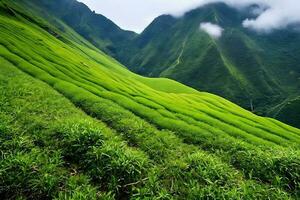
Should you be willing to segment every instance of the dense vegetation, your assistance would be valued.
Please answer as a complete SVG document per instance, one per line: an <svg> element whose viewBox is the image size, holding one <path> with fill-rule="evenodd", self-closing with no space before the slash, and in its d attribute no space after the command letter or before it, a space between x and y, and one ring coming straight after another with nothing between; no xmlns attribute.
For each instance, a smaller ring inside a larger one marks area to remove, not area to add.
<svg viewBox="0 0 300 200"><path fill-rule="evenodd" d="M90 10L86 5L75 0L32 0L30 2L42 9L44 11L43 15L48 15L46 14L54 15L58 18L64 21L67 25L71 27L77 32L81 35L88 40L98 48L102 50L111 55L116 56L116 50L125 48L130 50L128 42L129 41L134 38L137 34L133 32L129 31L125 31L120 28L110 20L104 16L95 12ZM30 3L29 6L33 6Z"/></svg>
<svg viewBox="0 0 300 200"><path fill-rule="evenodd" d="M298 127L300 123L300 111L299 113L300 107L300 97L295 97L297 98L290 98L280 104L273 109L272 108L271 114L281 121L286 122L292 125L293 126Z"/></svg>
<svg viewBox="0 0 300 200"><path fill-rule="evenodd" d="M49 13L57 16L97 47L119 60L133 71L143 75L154 77L168 77L200 90L220 95L260 115L275 117L294 126L300 127L299 121L295 120L299 115L299 110L287 113L281 111L286 106L293 102L299 96L300 86L300 68L299 64L300 42L299 32L293 27L266 34L260 34L242 27L243 19L255 17L252 11L255 5L243 10L236 10L221 3L207 5L189 12L180 18L164 15L157 18L139 35L127 31L123 31L112 22L100 15L95 14L85 6L73 0L32 0ZM201 22L210 22L220 25L224 30L222 37L216 40L198 28Z"/></svg>
<svg viewBox="0 0 300 200"><path fill-rule="evenodd" d="M170 80L145 78L132 73L117 62L97 49L54 15L46 15L40 7L30 1L14 0L1 0L0 5L0 170L0 199L297 199L300 194L300 130L272 119L259 117L218 96L206 93L202 93Z"/></svg>
<svg viewBox="0 0 300 200"><path fill-rule="evenodd" d="M132 70L140 74L155 77L168 77L197 89L220 95L232 101L249 110L253 110L260 115L278 117L269 111L274 109L286 102L293 101L299 94L300 60L298 55L300 51L300 41L299 32L292 27L266 34L257 33L242 27L242 23L245 18L252 18L251 9L239 11L222 4L212 4L191 11L178 19L171 16L160 16L141 34L133 42L137 47L134 53L128 51L120 52L118 59ZM218 39L213 38L199 29L200 22L209 22L220 25L224 30L222 36ZM294 125L300 127L300 124L293 121L299 114L299 110L292 116L284 116L277 118Z"/></svg>
<svg viewBox="0 0 300 200"><path fill-rule="evenodd" d="M253 17L251 8L243 10L236 10L220 3L221 4L212 4L190 11L180 18L175 18L171 16L160 16L131 42L136 46L135 52L126 51L120 52L117 58L132 70L140 74L155 77L168 77L197 89L220 95L240 105L261 115L276 117L270 110L276 109L285 102L291 102L299 95L300 83L300 62L298 54L300 53L300 39L299 32L292 27L266 34L256 33L241 26L244 19ZM222 36L218 39L212 38L198 27L201 22L209 22L220 25L224 30ZM299 110L295 114L278 118L300 128L300 124L293 121L299 114Z"/></svg>

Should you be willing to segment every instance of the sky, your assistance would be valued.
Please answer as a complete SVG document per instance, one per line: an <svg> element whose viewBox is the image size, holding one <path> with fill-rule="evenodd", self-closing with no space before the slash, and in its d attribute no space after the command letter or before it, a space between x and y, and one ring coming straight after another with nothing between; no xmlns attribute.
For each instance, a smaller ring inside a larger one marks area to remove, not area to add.
<svg viewBox="0 0 300 200"><path fill-rule="evenodd" d="M254 3L261 5L263 9L257 10L258 17L253 19L246 19L243 23L244 27L258 31L267 33L277 29L281 29L293 24L300 24L300 0L78 0L89 6L91 10L95 10L96 12L105 16L110 19L122 28L127 30L131 30L139 33L158 16L164 14L171 14L175 16L179 16L192 9L211 2L224 2L231 6L239 8Z"/></svg>

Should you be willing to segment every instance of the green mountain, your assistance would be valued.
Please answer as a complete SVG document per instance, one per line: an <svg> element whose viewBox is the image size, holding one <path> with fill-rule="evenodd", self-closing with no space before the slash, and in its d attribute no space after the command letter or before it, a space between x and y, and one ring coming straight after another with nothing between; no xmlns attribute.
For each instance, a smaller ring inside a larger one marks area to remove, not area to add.
<svg viewBox="0 0 300 200"><path fill-rule="evenodd" d="M133 32L129 31L125 31L120 28L110 20L103 15L97 14L89 9L86 5L75 0L31 0L38 8L41 11L40 14L47 18L53 15L57 18L61 20L94 45L104 51L114 56L116 48L121 49L122 48L118 46L123 46L127 45L129 40L133 39L137 34ZM53 21L55 24L55 19Z"/></svg>
<svg viewBox="0 0 300 200"><path fill-rule="evenodd" d="M49 12L40 1L24 0L0 0L0 7L0 195L1 199L141 199L296 199L300 194L300 130L273 119L260 117L218 96L195 90L172 80L161 78L154 79L142 77L129 71L122 65L89 42L58 16Z"/></svg>
<svg viewBox="0 0 300 200"><path fill-rule="evenodd" d="M250 110L252 106L256 112L260 114L268 115L271 109L289 98L293 99L295 94L299 95L300 77L300 37L299 32L292 30L294 29L278 31L268 34L260 34L242 27L242 23L244 19L251 17L251 7L242 11L231 8L224 4L210 4L191 11L178 19L171 16L160 16L141 34L135 38L133 42L137 47L135 53L121 54L117 58L132 70L140 74L155 77L167 77L173 79L197 89L220 95L231 100ZM210 22L221 26L224 30L221 38L215 39L199 29L200 22Z"/></svg>
<svg viewBox="0 0 300 200"><path fill-rule="evenodd" d="M169 15L164 15L157 18L139 35L129 31L124 31L107 18L92 11L85 5L74 0L33 0L34 4L41 10L40 14L46 17L53 15L58 18L98 48L116 59L133 71L139 74L151 77L164 77L173 79L199 90L216 94L232 101L243 107L260 115L274 117L296 127L300 127L300 123L297 121L300 111L291 112L287 115L283 111L286 105L290 104L299 96L300 78L300 61L298 55L300 51L300 34L291 27L287 30L277 31L267 34L261 34L241 27L244 19L254 17L252 10L256 8L255 4L244 10L237 10L222 3L209 4L203 7L190 11L180 18L176 18ZM199 29L200 22L209 22L220 25L224 30L221 38L215 39ZM53 19L52 24L57 20Z"/></svg>

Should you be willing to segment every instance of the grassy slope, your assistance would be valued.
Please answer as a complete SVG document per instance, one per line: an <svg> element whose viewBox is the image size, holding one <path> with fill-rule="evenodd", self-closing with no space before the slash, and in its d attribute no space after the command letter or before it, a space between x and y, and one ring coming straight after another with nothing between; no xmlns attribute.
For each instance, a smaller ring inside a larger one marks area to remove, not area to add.
<svg viewBox="0 0 300 200"><path fill-rule="evenodd" d="M55 175L55 180L66 187L68 178L65 171L72 170L72 163L85 175L86 189L94 190L97 185L104 193L111 191L115 197L154 196L197 199L204 195L213 198L262 198L287 198L284 190L295 196L299 193L299 153L300 131L277 121L256 116L221 98L210 94L198 92L168 79L147 79L131 73L112 59L97 50L74 32L58 21L60 25L65 27L64 32L59 31L43 20L34 18L29 14L17 13L18 8L10 4L15 10L10 10L1 5L0 32L0 46L1 66L1 82L4 102L10 102L1 118L5 119L11 107L19 107L26 102L31 102L28 106L39 105L32 110L20 110L21 119L13 118L18 124L13 123L8 119L0 124L4 132L11 136L14 124L20 129L15 131L16 137L24 135L30 142L23 151L22 146L11 152L13 140L4 147L1 159L1 173L9 175L1 179L1 186L9 186L0 192L9 196L16 192L24 196L28 195L27 186L33 195L59 196L60 188L55 188L51 178L43 182L44 173L49 174L48 170ZM98 138L97 127L106 127L102 123L85 128L92 131L76 131L76 124L81 124L81 119L92 120L77 110L61 96L57 97L50 88L19 72L13 66L47 83L89 114L107 124L110 128L104 128L108 134L118 133L121 137L115 140L110 137ZM36 172L31 162L37 156L43 170L35 176L27 178L28 174ZM32 115L37 118L37 125L27 130L31 123L23 123L22 118ZM33 99L41 92L35 92L34 87L48 87L39 91L49 90L49 94L42 94L39 99ZM6 169L15 165L19 167L16 174L9 174ZM83 116L75 115L69 123L60 122L78 111ZM55 99L61 99L62 108L57 108L51 103ZM48 162L52 162L51 156L59 157L53 161L53 169L48 169ZM41 107L49 107L49 112L39 113ZM110 155L107 162L103 163L101 155ZM135 146L138 150L133 150L122 143L123 139L129 146ZM69 113L59 114L58 109L70 110ZM22 184L18 186L16 179L20 174ZM46 126L59 126L58 132ZM22 95L22 90L32 90L26 95ZM47 119L44 115L52 116L51 108L56 115ZM121 151L112 151L115 144ZM112 174L114 178L107 180L108 174ZM9 78L4 78L11 73L17 73ZM13 101L17 97L26 101ZM102 144L102 140L107 140L107 146ZM62 141L54 138L62 135ZM21 168L23 164L27 167L25 171ZM24 159L24 163L14 163ZM41 188L33 186L38 183ZM24 79L24 84L19 82ZM6 86L12 84L11 88Z"/></svg>
<svg viewBox="0 0 300 200"><path fill-rule="evenodd" d="M241 24L245 18L251 18L247 12L240 12L223 4L211 4L211 5L190 11L184 16L180 18L175 18L163 16L159 17L140 35L136 39L137 48L135 54L129 51L121 52L118 58L121 61L133 71L143 75L154 77L167 77L173 79L197 89L217 94L230 100L251 111L251 102L252 102L256 113L266 116L275 116L273 115L268 115L270 110L291 96L295 94L299 95L299 60L298 56L300 38L298 33L291 30L278 31L270 34L257 34L242 27ZM198 30L200 22L211 22L219 25L224 28L223 36L217 40L211 37L203 31ZM180 55L180 63L177 62Z"/></svg>
<svg viewBox="0 0 300 200"><path fill-rule="evenodd" d="M23 1L30 9L35 8L41 11L40 14L49 20L53 14L63 21L100 49L123 62L132 70L140 74L155 77L168 77L198 89L220 95L232 101L249 110L253 110L259 115L278 117L271 113L281 111L275 109L280 107L286 102L295 99L294 94L299 95L299 61L298 54L300 37L292 31L280 31L270 34L256 34L241 27L242 21L246 18L253 18L248 11L239 12L222 4L214 4L191 11L181 18L177 18L167 15L161 16L154 20L148 28L140 35L135 34L121 29L111 21L100 15L93 13L87 6L74 0L33 0L31 1ZM222 37L216 41L203 32L199 31L199 25L200 21L209 21L221 25L225 30ZM278 118L291 125L299 127L299 123L288 118L296 118L299 113ZM166 89L172 88L172 83L166 80ZM50 21L57 25L55 18ZM60 30L67 28L59 25Z"/></svg>
<svg viewBox="0 0 300 200"><path fill-rule="evenodd" d="M220 24L225 27L232 27L231 22L218 22L219 18L224 19L231 19L231 14L226 13L224 17L221 12L229 8L223 6L216 11L212 8L201 9L192 11L185 16L181 18L174 20L175 22L168 26L165 26L165 31L158 31L152 34L152 37L145 46L142 46L130 60L125 62L129 64L130 69L144 75L149 75L155 77L161 76L168 77L191 86L198 89L211 92L233 100L248 109L250 99L255 97L262 96L258 86L252 84L252 78L250 72L244 72L243 69L252 69L252 74L259 70L249 64L240 62L244 57L234 60L230 59L235 57L246 50L246 54L252 55L245 46L241 38L236 45L232 45L235 41L231 40L235 38L239 39L240 33L233 35L229 29L223 34L229 37L223 41L231 41L228 44L216 41L203 32L199 31L199 23L209 21ZM152 23L146 31L139 36L138 40L144 40L145 36L148 32L159 28L161 25L157 23ZM240 45L244 50L240 50L238 54L230 47ZM173 65L180 55L181 55L180 63ZM165 20L164 16L157 19L157 21ZM233 20L237 20L234 15Z"/></svg>
<svg viewBox="0 0 300 200"><path fill-rule="evenodd" d="M277 117L270 111L277 108L285 102L294 99L293 95L299 91L299 74L298 65L299 61L297 57L299 38L292 32L280 31L270 35L257 35L246 30L240 26L247 12L241 13L222 4L215 4L203 9L197 9L188 13L184 18L178 19L168 15L160 16L139 36L119 28L114 23L102 16L94 13L83 4L73 0L35 0L31 1L23 1L30 9L35 8L42 12L38 13L49 20L53 14L63 21L100 49L117 58L130 67L130 69L142 75L171 78L180 82L198 89L220 95L237 103L248 110L253 110L259 115ZM221 25L225 30L220 41L215 41L203 32L199 31L199 21L210 21ZM291 125L298 126L294 121L288 120L288 116L277 118ZM61 31L67 28L57 24L56 19L51 19L51 23L56 24ZM172 83L166 80L166 89L172 88ZM298 113L291 117L296 118Z"/></svg>

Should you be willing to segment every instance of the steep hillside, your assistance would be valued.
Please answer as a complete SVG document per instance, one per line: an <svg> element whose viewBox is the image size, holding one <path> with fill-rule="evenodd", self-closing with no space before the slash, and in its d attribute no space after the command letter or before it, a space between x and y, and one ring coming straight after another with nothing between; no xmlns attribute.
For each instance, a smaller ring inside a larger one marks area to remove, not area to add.
<svg viewBox="0 0 300 200"><path fill-rule="evenodd" d="M129 71L116 61L97 49L54 15L46 16L32 1L16 0L1 0L0 5L0 150L0 196L4 199L204 199L297 199L300 191L300 150L300 130L272 119L259 117L220 97L207 93L200 92L168 79L156 79L144 78Z"/></svg>
<svg viewBox="0 0 300 200"><path fill-rule="evenodd" d="M34 6L43 16L49 19L53 15L63 21L72 28L98 48L110 54L111 55L116 56L115 53L116 49L126 48L125 45L128 45L128 41L134 38L137 34L133 32L129 31L125 31L120 28L110 20L105 17L90 10L86 5L75 0L34 0L30 1L26 1L30 7ZM56 21L53 18L52 21Z"/></svg>
<svg viewBox="0 0 300 200"><path fill-rule="evenodd" d="M135 54L127 54L121 53L117 58L132 70L140 74L155 77L168 77L200 90L214 93L227 98L250 110L254 108L257 113L266 115L271 108L284 101L292 95L299 92L300 62L299 55L300 34L292 29L274 32L269 34L259 34L241 27L243 20L252 16L250 9L239 11L220 3L212 4L190 11L180 18L176 18L163 16L159 17L140 35L133 42L138 47ZM210 22L225 28L221 38L217 39L211 37L199 28L200 22Z"/></svg>
<svg viewBox="0 0 300 200"><path fill-rule="evenodd" d="M278 117L270 113L276 113L280 110L273 111L285 102L295 99L295 94L299 96L300 76L299 66L300 40L299 33L291 27L287 29L267 34L259 34L242 27L243 19L255 17L252 11L257 6L252 6L243 10L237 10L221 3L210 4L186 13L182 18L175 18L169 15L164 15L157 18L139 35L121 29L111 21L103 16L92 12L87 6L74 0L33 0L26 6L34 7L40 14L50 20L53 14L98 48L114 57L134 72L151 77L165 77L173 79L199 90L213 93L226 98L255 113L266 116ZM215 39L199 29L200 22L210 22L220 25L224 30L221 38ZM284 116L278 119L288 119L284 121L289 124L289 116ZM300 124L290 123L290 124L300 128ZM52 23L56 23L56 19L51 19ZM59 25L57 29L63 29Z"/></svg>
<svg viewBox="0 0 300 200"><path fill-rule="evenodd" d="M290 124L294 126L298 126L300 123L300 111L299 113L300 107L300 97L295 97L297 98L290 98L280 104L274 108L270 111L270 115L272 115L276 117L278 119L286 123Z"/></svg>

